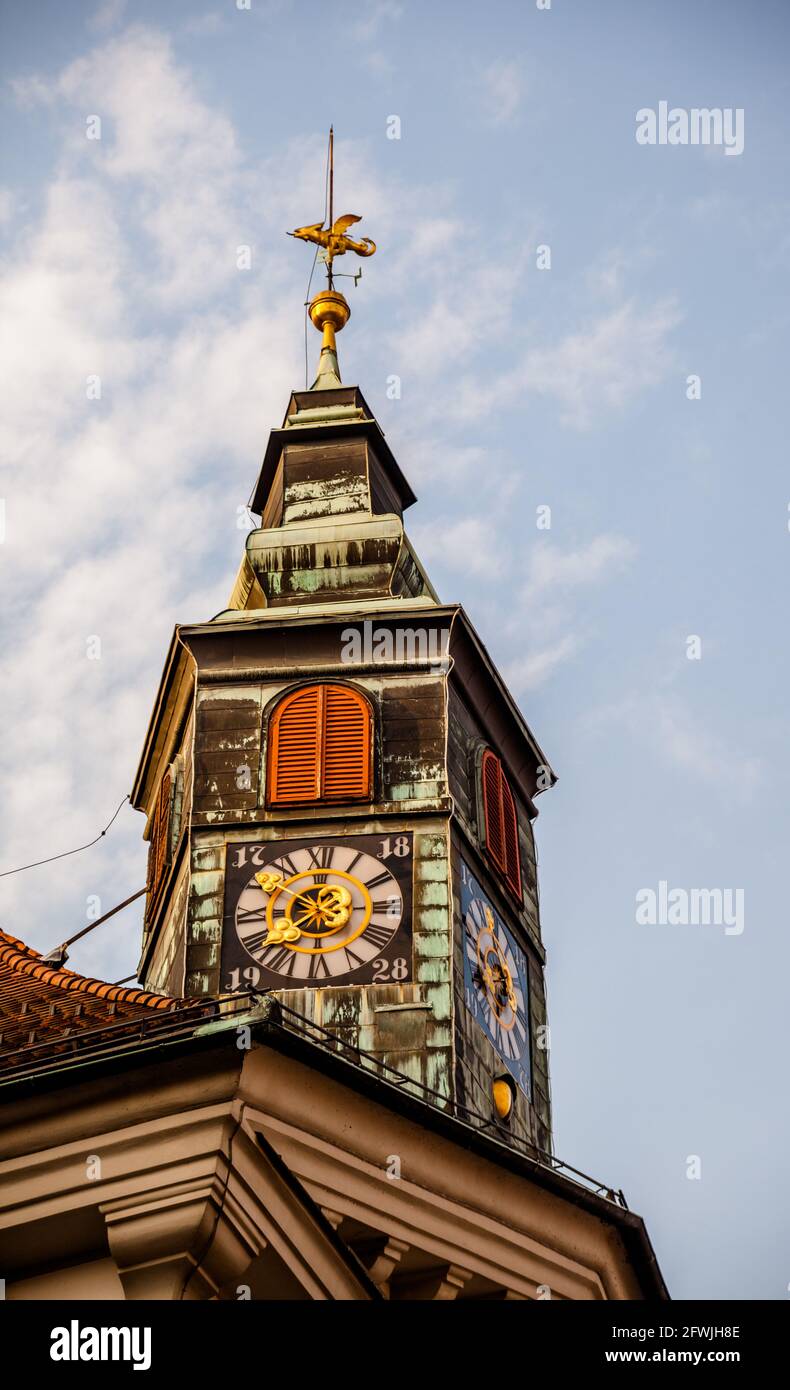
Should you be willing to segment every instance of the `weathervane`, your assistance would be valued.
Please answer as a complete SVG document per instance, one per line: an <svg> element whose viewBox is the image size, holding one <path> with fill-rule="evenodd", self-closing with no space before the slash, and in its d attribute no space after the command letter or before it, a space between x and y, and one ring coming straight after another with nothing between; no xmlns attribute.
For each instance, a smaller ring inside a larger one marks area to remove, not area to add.
<svg viewBox="0 0 790 1390"><path fill-rule="evenodd" d="M333 385L340 382L339 370L337 362L335 334L344 327L350 316L350 307L344 296L334 288L333 260L351 250L362 258L373 255L376 250L376 243L366 237L356 240L346 234L349 227L361 220L356 214L346 214L334 221L334 196L333 127L330 127L328 171L329 175L328 224L325 228L322 222L298 228L287 235L314 243L319 248L317 255L327 266L327 288L317 293L308 305L308 312L314 325L323 335L319 373L313 388ZM361 270L353 278L356 283L361 274Z"/></svg>

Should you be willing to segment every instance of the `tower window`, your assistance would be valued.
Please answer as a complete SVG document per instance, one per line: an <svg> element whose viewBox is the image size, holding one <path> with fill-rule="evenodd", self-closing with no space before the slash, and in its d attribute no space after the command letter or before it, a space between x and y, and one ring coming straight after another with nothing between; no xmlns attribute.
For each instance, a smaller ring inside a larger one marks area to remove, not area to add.
<svg viewBox="0 0 790 1390"><path fill-rule="evenodd" d="M268 760L268 799L270 806L310 802L370 800L372 793L372 709L366 698L349 687L329 683L299 688L283 698L272 713L270 724Z"/></svg>
<svg viewBox="0 0 790 1390"><path fill-rule="evenodd" d="M487 749L484 753L482 763L482 791L484 818L485 846L488 854L518 901L522 902L522 891L518 835L518 823L515 802L500 760L491 750Z"/></svg>

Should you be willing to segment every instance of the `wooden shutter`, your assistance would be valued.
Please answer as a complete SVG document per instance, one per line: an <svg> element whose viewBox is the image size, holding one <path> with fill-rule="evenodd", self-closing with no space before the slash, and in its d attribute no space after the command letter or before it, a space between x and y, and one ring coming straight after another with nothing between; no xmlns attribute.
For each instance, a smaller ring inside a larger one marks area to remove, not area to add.
<svg viewBox="0 0 790 1390"><path fill-rule="evenodd" d="M506 865L503 820L501 801L501 771L499 759L488 749L483 755L482 772L486 847L490 856L501 872L505 873Z"/></svg>
<svg viewBox="0 0 790 1390"><path fill-rule="evenodd" d="M346 687L329 685L324 688L324 727L321 794L324 800L370 799L371 741L371 713L369 704L360 694Z"/></svg>
<svg viewBox="0 0 790 1390"><path fill-rule="evenodd" d="M303 687L282 700L273 713L270 728L269 780L269 798L272 804L284 804L314 800L320 793L321 741L321 686Z"/></svg>
<svg viewBox="0 0 790 1390"><path fill-rule="evenodd" d="M270 804L292 804L313 801L371 799L371 777L372 713L366 698L347 687L325 684L301 688L283 699L273 713L270 726L268 796Z"/></svg>
<svg viewBox="0 0 790 1390"><path fill-rule="evenodd" d="M171 794L172 786L170 770L163 775L154 812L148 860L148 874L146 912L147 916L153 909L170 860L170 820L172 799Z"/></svg>
<svg viewBox="0 0 790 1390"><path fill-rule="evenodd" d="M482 785L486 850L519 902L522 898L517 812L513 796L499 760L490 750L485 750L482 763Z"/></svg>

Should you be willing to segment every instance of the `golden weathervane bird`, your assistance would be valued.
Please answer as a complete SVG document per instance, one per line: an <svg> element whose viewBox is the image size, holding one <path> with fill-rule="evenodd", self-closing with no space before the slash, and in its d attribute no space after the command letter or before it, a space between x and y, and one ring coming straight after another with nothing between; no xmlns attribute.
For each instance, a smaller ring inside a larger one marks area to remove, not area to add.
<svg viewBox="0 0 790 1390"><path fill-rule="evenodd" d="M320 222L300 227L287 235L313 243L324 251L323 259L327 266L328 285L311 300L308 310L313 325L324 334L319 372L315 385L329 386L340 381L336 355L335 333L344 327L350 316L350 308L344 296L334 289L333 260L351 250L362 258L375 254L376 244L368 236L357 240L347 235L348 228L361 220L357 214L347 214L334 220L334 199L333 128L330 126L328 166L329 181L328 200L328 226Z"/></svg>
<svg viewBox="0 0 790 1390"><path fill-rule="evenodd" d="M376 250L376 244L369 238L365 237L360 240L356 240L344 234L351 225L361 220L358 215L348 214L339 218L326 229L322 222L299 228L288 235L315 243L326 250L326 258L330 277L333 257L342 255L350 250L363 257L371 256Z"/></svg>

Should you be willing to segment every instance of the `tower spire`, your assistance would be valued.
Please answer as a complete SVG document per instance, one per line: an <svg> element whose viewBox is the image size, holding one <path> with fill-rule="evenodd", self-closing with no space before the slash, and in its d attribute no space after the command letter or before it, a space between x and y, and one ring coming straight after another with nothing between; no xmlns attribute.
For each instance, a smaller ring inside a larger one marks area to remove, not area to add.
<svg viewBox="0 0 790 1390"><path fill-rule="evenodd" d="M317 377L310 389L330 389L341 384L336 343L336 335L348 321L351 311L347 300L334 286L335 274L333 267L334 258L351 251L364 258L375 254L376 244L368 237L355 240L347 235L348 228L361 220L359 215L347 214L334 220L334 131L330 125L328 157L328 223L325 228L323 221L298 228L289 235L315 244L318 249L316 255L327 267L327 286L313 297L308 306L308 312L312 323L322 334L322 344ZM361 270L353 278L356 282L361 274Z"/></svg>

